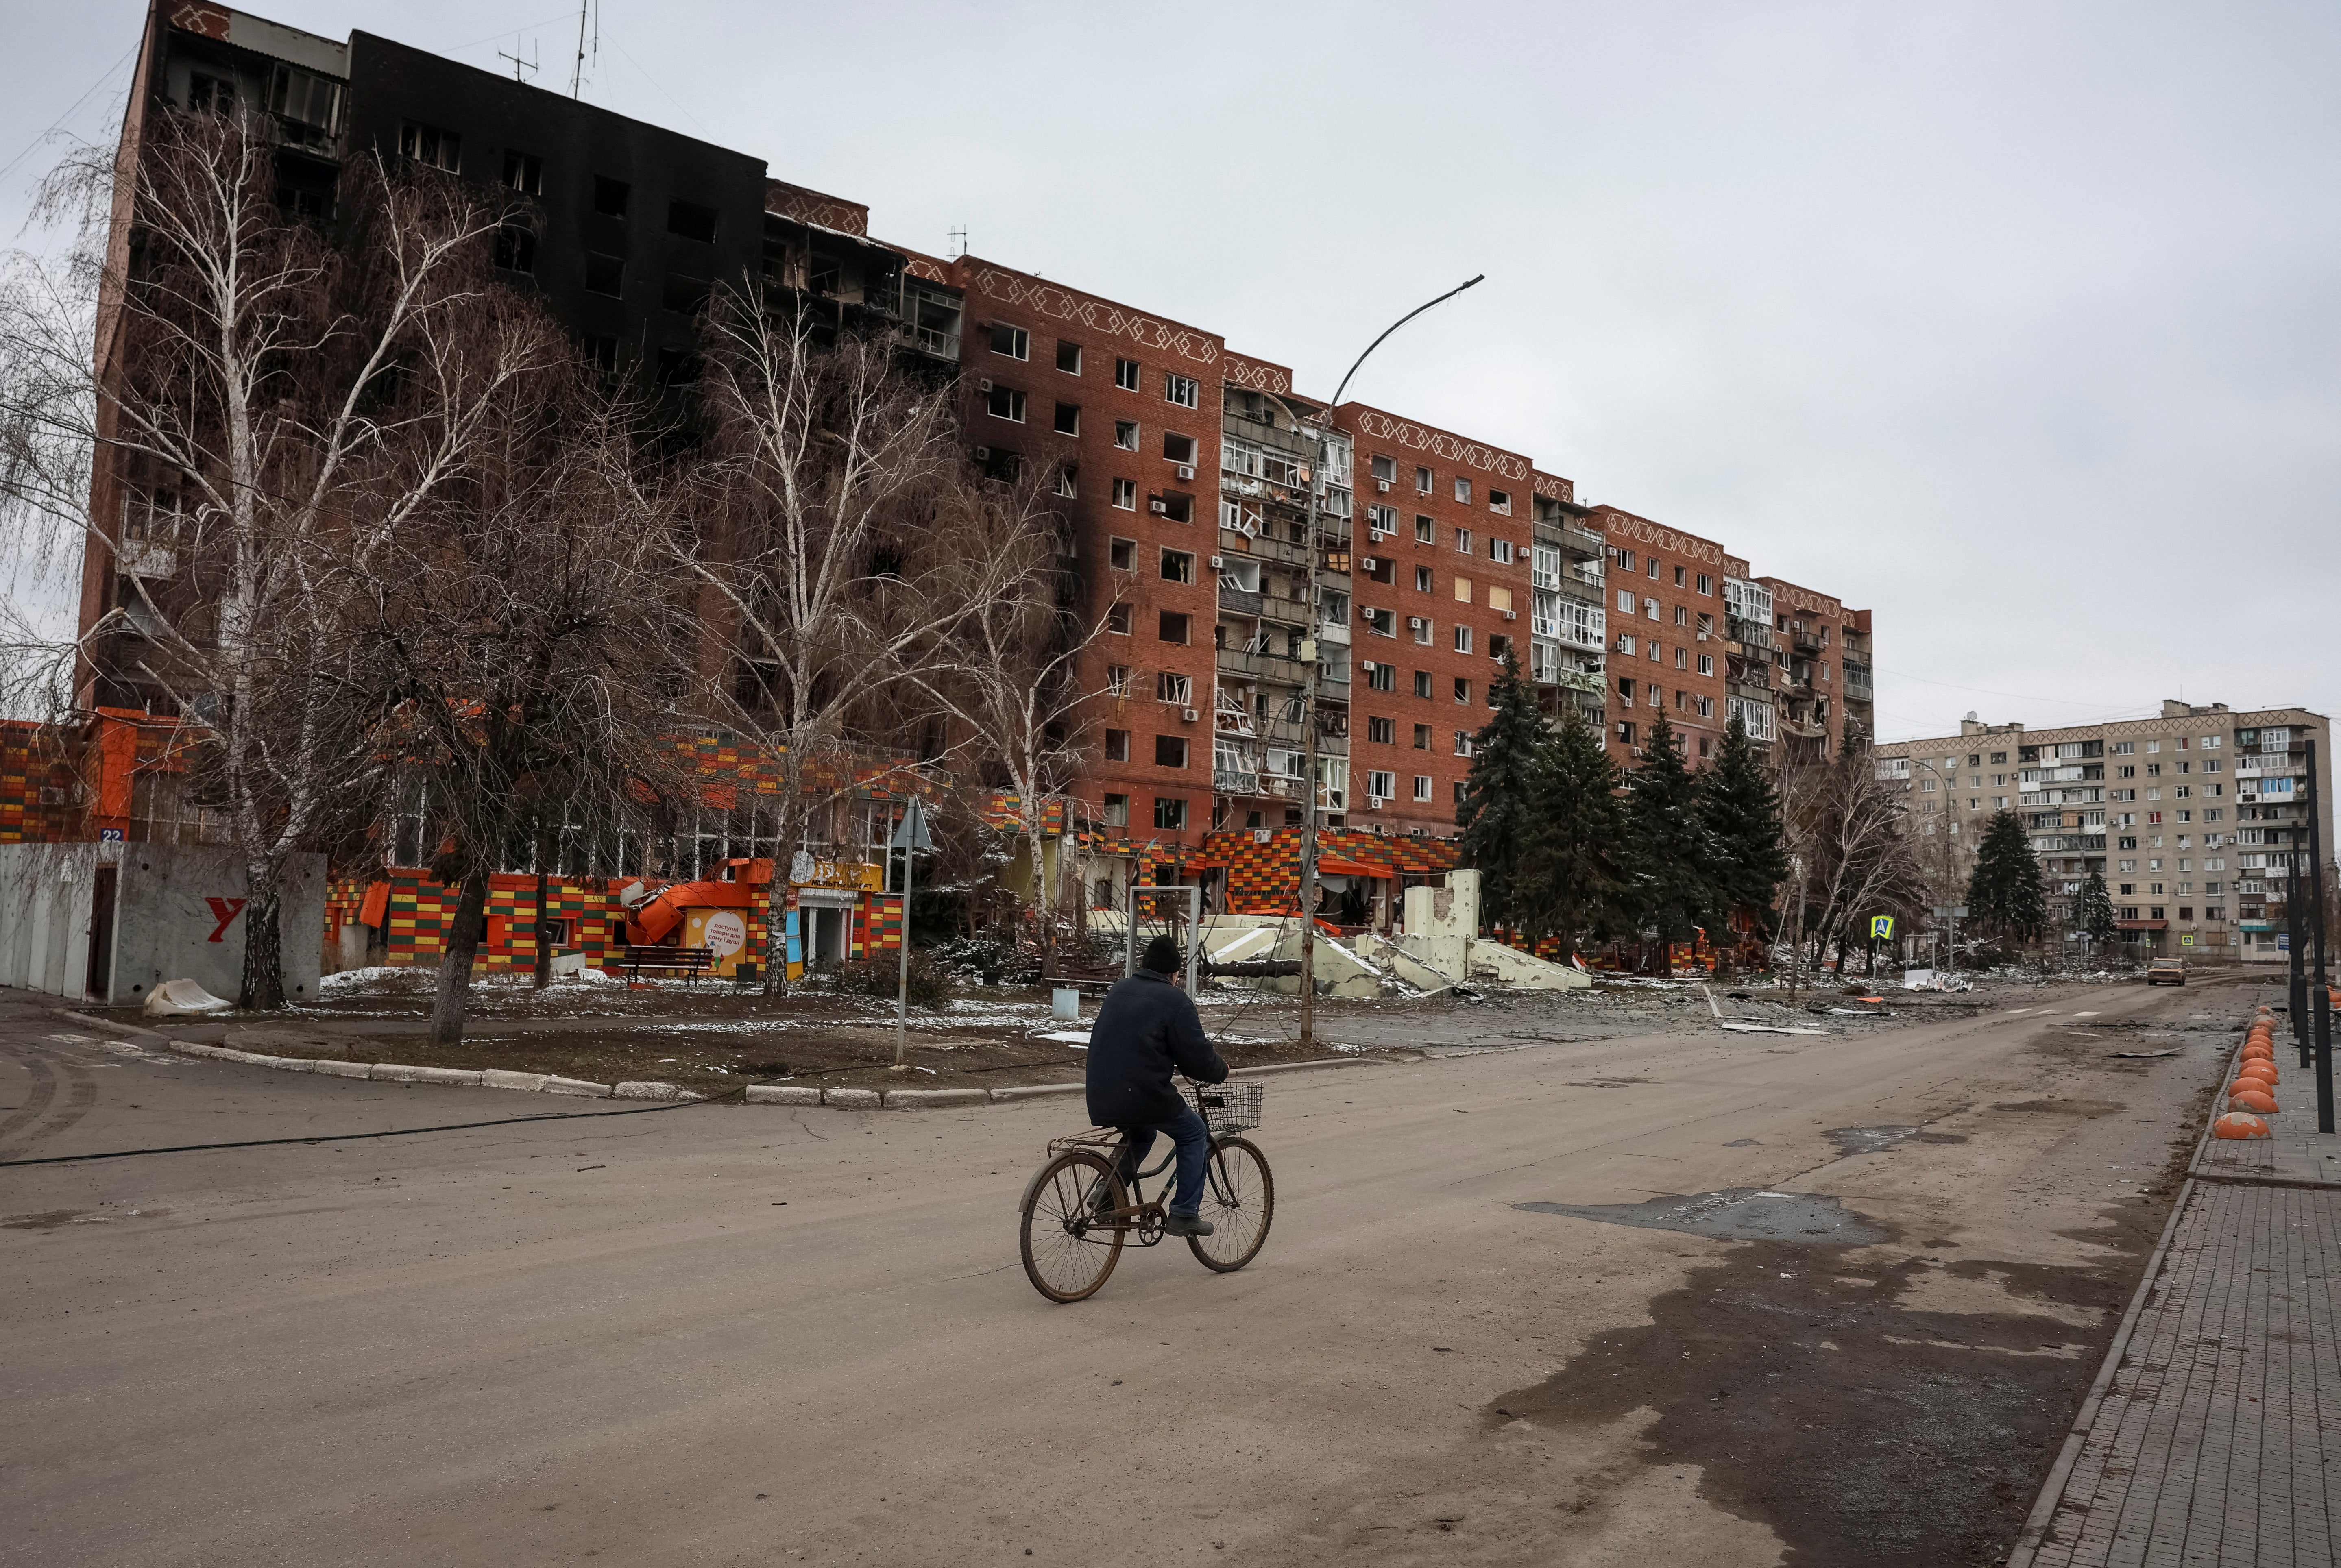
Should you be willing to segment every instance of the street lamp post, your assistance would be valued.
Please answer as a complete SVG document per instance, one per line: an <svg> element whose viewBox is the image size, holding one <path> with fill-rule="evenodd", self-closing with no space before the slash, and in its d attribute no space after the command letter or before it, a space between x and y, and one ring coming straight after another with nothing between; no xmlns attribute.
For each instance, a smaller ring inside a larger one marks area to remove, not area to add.
<svg viewBox="0 0 2341 1568"><path fill-rule="evenodd" d="M1300 649L1306 667L1302 707L1304 746L1304 796L1300 881L1300 1041L1304 1048L1314 1047L1315 896L1317 881L1319 801L1317 716L1320 667L1319 654L1321 611L1319 601L1321 555L1317 534L1320 496L1326 482L1332 412L1339 407L1347 386L1368 357L1406 323L1483 281L1484 273L1407 313L1373 340L1345 373L1317 422L1317 455L1310 478L1307 530L1308 565L1305 592L1310 631Z"/></svg>

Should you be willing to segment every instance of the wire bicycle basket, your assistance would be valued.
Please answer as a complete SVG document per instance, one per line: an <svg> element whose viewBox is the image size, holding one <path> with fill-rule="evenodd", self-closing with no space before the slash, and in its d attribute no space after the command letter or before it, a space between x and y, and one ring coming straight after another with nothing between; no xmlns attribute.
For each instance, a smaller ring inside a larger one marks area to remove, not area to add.
<svg viewBox="0 0 2341 1568"><path fill-rule="evenodd" d="M1190 1106L1200 1112L1213 1134L1241 1132L1257 1127L1261 1124L1265 1086L1255 1079L1239 1082L1231 1081L1218 1085L1188 1085L1181 1090Z"/></svg>

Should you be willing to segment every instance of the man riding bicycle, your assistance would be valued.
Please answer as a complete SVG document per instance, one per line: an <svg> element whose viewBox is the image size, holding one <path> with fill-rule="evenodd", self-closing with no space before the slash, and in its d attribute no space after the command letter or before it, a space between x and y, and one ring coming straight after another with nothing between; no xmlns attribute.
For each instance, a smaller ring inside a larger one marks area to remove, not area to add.
<svg viewBox="0 0 2341 1568"><path fill-rule="evenodd" d="M1163 1229L1171 1236L1210 1236L1214 1226L1200 1217L1210 1136L1207 1123L1171 1084L1173 1067L1198 1083L1224 1083L1230 1070L1208 1040L1194 1004L1177 978L1182 967L1179 945L1168 936L1157 936L1145 949L1138 970L1111 987L1092 1026L1086 1073L1088 1110L1094 1126L1117 1127L1124 1136L1118 1170L1126 1186L1133 1180L1158 1132L1170 1136L1177 1148L1177 1176Z"/></svg>

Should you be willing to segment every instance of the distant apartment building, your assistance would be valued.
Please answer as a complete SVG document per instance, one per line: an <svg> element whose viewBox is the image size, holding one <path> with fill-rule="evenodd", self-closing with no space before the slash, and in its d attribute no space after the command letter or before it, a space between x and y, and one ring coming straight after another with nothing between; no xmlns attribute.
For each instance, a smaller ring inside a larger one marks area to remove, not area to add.
<svg viewBox="0 0 2341 1568"><path fill-rule="evenodd" d="M715 286L752 278L830 330L885 332L921 373L955 377L971 458L991 473L1043 472L1073 522L1074 562L1088 603L1107 624L1083 664L1085 764L1061 816L1088 859L1082 885L1111 899L1138 870L1205 880L1227 867L1205 840L1216 831L1269 835L1300 821L1311 792L1324 824L1396 836L1449 837L1497 679L1515 660L1551 717L1576 709L1629 767L1663 711L1693 762L1710 757L1733 715L1766 747L1787 736L1822 749L1870 703L1869 612L1753 572L1720 542L1579 498L1576 484L1512 451L1400 412L1301 395L1288 368L1232 350L1220 333L981 256L942 258L873 238L866 205L772 176L762 161L361 32L337 43L214 5L155 4L124 135L133 151L147 114L254 107L280 132L280 196L287 210L332 226L343 166L361 155L436 167L517 200L495 257L507 283L537 294L606 371L669 390L694 376L695 316ZM95 649L85 702L134 708L158 700L128 645ZM85 578L85 629L122 602L125 573L173 567L167 551L118 562L94 544ZM167 510L167 497L143 475L107 469L97 481L103 505ZM1314 763L1304 698L1314 678Z"/></svg>
<svg viewBox="0 0 2341 1568"><path fill-rule="evenodd" d="M2224 704L2196 705L2172 700L2155 717L2043 730L1967 719L1958 736L1878 745L1872 752L1879 777L1898 782L1908 796L1923 858L1950 886L1964 884L1988 819L2000 809L2018 812L2047 881L2055 935L2071 933L2079 916L2079 897L2091 872L2105 876L2123 938L2157 952L2274 960L2286 856L2308 851L2305 742L2316 742L2325 843L2333 844L2328 719L2298 708L2236 712Z"/></svg>

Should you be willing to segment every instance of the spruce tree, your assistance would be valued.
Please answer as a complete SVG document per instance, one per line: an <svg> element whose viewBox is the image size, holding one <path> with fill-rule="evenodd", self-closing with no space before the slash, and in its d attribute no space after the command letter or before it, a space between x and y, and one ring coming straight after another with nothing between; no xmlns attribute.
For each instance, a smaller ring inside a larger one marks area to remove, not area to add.
<svg viewBox="0 0 2341 1568"><path fill-rule="evenodd" d="M2118 939L2119 929L2108 890L2102 871L2091 871L2081 896L2079 926L2100 948L2109 946Z"/></svg>
<svg viewBox="0 0 2341 1568"><path fill-rule="evenodd" d="M1517 929L1524 924L1522 892L1533 877L1540 834L1538 807L1544 791L1543 779L1550 737L1531 688L1519 679L1517 659L1509 654L1493 688L1494 710L1475 739L1471 765L1457 815L1463 861L1479 870L1482 918Z"/></svg>
<svg viewBox="0 0 2341 1568"><path fill-rule="evenodd" d="M2047 922L2047 889L2019 817L2013 810L2000 810L1987 823L1967 893L1969 918L1982 928L2021 943L2035 940Z"/></svg>
<svg viewBox="0 0 2341 1568"><path fill-rule="evenodd" d="M1708 869L1717 934L1728 929L1733 915L1748 916L1757 933L1768 942L1775 924L1773 903L1778 886L1788 873L1778 799L1764 760L1747 736L1743 719L1734 715L1727 729L1719 753L1701 781L1700 809L1712 860Z"/></svg>
<svg viewBox="0 0 2341 1568"><path fill-rule="evenodd" d="M1707 873L1715 861L1701 813L1701 779L1689 769L1671 727L1661 711L1652 723L1641 766L1629 775L1626 809L1640 918L1668 943L1689 941L1714 905Z"/></svg>
<svg viewBox="0 0 2341 1568"><path fill-rule="evenodd" d="M1525 901L1534 912L1532 926L1559 937L1573 952L1582 938L1607 939L1632 925L1635 888L1628 858L1628 836L1618 769L1607 751L1602 735L1571 701L1550 744L1539 807L1539 846Z"/></svg>

